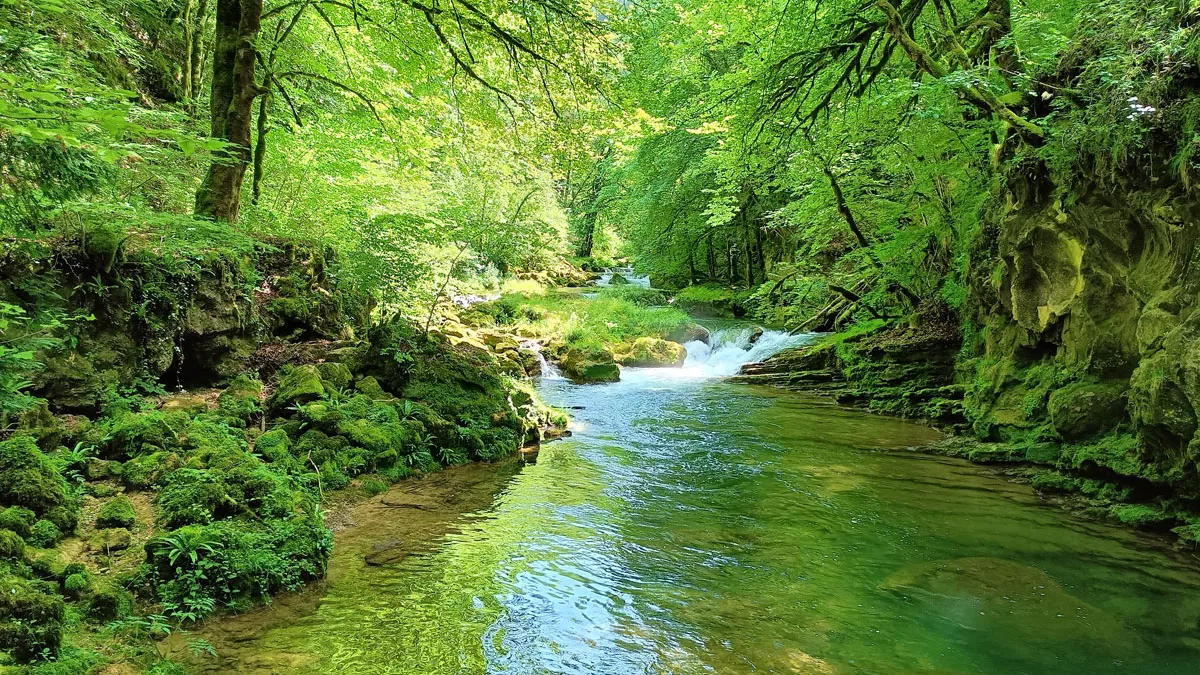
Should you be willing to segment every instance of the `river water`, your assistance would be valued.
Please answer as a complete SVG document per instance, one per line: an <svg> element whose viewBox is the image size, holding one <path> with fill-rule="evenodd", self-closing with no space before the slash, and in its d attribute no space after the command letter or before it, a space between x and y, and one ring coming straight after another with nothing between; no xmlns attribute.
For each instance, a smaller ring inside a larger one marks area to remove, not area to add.
<svg viewBox="0 0 1200 675"><path fill-rule="evenodd" d="M541 385L548 401L573 409L573 437L545 446L536 466L475 470L459 490L442 484L439 500L467 504L450 529L429 530L425 547L393 564L369 568L362 563L363 544L339 548L328 583L308 593L305 601L246 615L213 640L219 655L210 672L434 675L475 674L1011 673L1200 673L1200 562L1126 529L1083 520L1041 503L1031 489L961 461L912 453L909 448L936 440L938 433L918 425L840 408L818 398L721 381L733 363L781 346L756 346L757 354L728 352L749 346L727 334L710 354L698 348L684 369L626 370L619 384L581 386L549 378ZM393 508L377 518L405 519L424 511ZM763 340L799 340L770 333Z"/></svg>

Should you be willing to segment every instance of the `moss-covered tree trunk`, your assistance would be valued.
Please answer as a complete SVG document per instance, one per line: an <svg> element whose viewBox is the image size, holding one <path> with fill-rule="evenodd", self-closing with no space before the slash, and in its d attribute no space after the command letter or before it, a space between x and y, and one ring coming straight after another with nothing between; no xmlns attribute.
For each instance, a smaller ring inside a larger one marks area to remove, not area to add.
<svg viewBox="0 0 1200 675"><path fill-rule="evenodd" d="M211 136L227 141L229 147L216 155L196 196L195 215L220 221L235 222L239 212L243 182L251 157L253 102L262 91L255 81L255 65L263 5L262 0L218 0L217 7L211 90Z"/></svg>

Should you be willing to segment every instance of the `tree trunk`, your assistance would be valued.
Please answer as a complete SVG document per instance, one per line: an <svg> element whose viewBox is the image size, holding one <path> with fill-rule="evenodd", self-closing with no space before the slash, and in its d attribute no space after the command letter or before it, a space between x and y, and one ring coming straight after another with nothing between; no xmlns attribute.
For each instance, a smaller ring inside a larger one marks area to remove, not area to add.
<svg viewBox="0 0 1200 675"><path fill-rule="evenodd" d="M270 81L264 83L266 92L262 96L259 102L259 109L256 130L257 136L254 148L253 159L252 188L252 204L257 205L260 199L264 172L264 162L267 145L267 136L270 130L269 125ZM268 72L267 78L271 77Z"/></svg>
<svg viewBox="0 0 1200 675"><path fill-rule="evenodd" d="M577 248L577 254L581 257L591 257L594 246L594 237L597 215L594 211L589 211L583 214L582 221L582 229L579 244Z"/></svg>
<svg viewBox="0 0 1200 675"><path fill-rule="evenodd" d="M204 33L208 4L208 0L186 0L183 17L185 59L183 66L183 72L185 105L190 114L195 114L195 103L199 96L202 79Z"/></svg>
<svg viewBox="0 0 1200 675"><path fill-rule="evenodd" d="M251 143L254 99L262 93L255 80L256 41L260 30L263 0L218 0L214 43L211 91L211 136L227 141L229 148L216 155L196 196L195 214L199 216L232 223L237 220L245 174L251 160Z"/></svg>

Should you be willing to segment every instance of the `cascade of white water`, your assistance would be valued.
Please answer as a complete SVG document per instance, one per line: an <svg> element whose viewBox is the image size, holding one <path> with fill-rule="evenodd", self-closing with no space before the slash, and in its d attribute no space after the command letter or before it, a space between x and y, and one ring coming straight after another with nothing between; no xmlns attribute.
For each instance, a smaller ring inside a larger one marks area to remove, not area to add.
<svg viewBox="0 0 1200 675"><path fill-rule="evenodd" d="M605 268L596 283L597 286L613 286L612 281L614 275L619 275L627 281L629 285L648 289L650 286L650 278L647 276L640 276L636 275L632 267L618 267L616 268Z"/></svg>
<svg viewBox="0 0 1200 675"><path fill-rule="evenodd" d="M742 365L762 361L785 349L806 344L814 338L813 334L793 334L785 331L763 330L759 333L757 329L747 327L713 330L708 342L694 341L685 344L688 354L684 369L699 375L714 377L727 377L737 374Z"/></svg>
<svg viewBox="0 0 1200 675"><path fill-rule="evenodd" d="M540 367L540 377L544 380L556 380L563 379L561 372L557 367L546 359L542 351L542 346L537 340L525 340L520 343L521 348L533 350L536 353Z"/></svg>

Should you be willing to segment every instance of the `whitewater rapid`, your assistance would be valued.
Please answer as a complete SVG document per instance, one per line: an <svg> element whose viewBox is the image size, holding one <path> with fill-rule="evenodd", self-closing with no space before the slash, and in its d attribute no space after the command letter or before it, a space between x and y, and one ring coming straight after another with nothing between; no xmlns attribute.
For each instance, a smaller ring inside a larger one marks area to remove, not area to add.
<svg viewBox="0 0 1200 675"><path fill-rule="evenodd" d="M708 341L692 341L685 344L688 354L682 370L692 377L729 377L737 374L743 365L762 361L784 350L810 343L817 335L809 333L794 334L785 331L763 330L760 336L755 340L756 329L752 327L718 329L712 332Z"/></svg>

